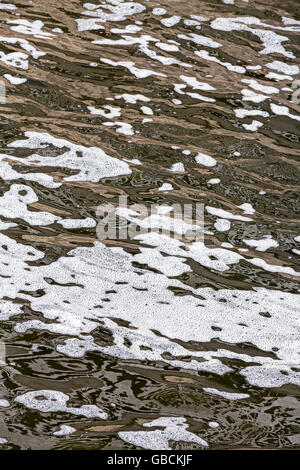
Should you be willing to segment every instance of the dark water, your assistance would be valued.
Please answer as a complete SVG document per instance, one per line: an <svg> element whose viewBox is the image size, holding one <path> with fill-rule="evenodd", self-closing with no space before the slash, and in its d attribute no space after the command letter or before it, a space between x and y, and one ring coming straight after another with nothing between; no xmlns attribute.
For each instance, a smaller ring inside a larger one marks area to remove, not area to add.
<svg viewBox="0 0 300 470"><path fill-rule="evenodd" d="M129 449L140 448L213 449L300 448L299 365L300 336L299 307L299 106L298 102L300 9L298 1L215 1L124 2L117 0L88 4L78 1L20 1L0 4L1 30L0 69L7 100L1 104L0 207L0 328L3 362L0 369L0 440L2 449ZM128 196L128 204L164 205L204 203L205 243L171 239L164 233L128 239L98 239L96 207L107 202L118 208L120 196ZM73 427L69 435L55 436L62 425Z"/></svg>

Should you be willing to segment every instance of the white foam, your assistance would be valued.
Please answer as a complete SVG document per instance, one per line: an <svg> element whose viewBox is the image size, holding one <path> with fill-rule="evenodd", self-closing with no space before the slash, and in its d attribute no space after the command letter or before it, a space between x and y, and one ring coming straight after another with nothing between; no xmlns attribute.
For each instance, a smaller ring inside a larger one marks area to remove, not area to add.
<svg viewBox="0 0 300 470"><path fill-rule="evenodd" d="M141 94L130 94L124 93L124 94L116 96L116 99L120 99L123 98L126 103L136 104L138 100L139 101L147 102L151 101L149 98Z"/></svg>
<svg viewBox="0 0 300 470"><path fill-rule="evenodd" d="M95 5L88 3L84 4L85 11L82 12L82 14L88 16L93 17L88 19L76 19L78 31L82 31L100 29L104 27L97 23L116 22L125 21L127 17L130 16L136 15L144 11L146 7L140 3L134 2L125 2L119 3L112 5L107 4L101 5Z"/></svg>
<svg viewBox="0 0 300 470"><path fill-rule="evenodd" d="M228 231L230 229L231 225L231 223L226 219L217 219L215 223L214 222L214 227L215 227L217 231L222 232Z"/></svg>
<svg viewBox="0 0 300 470"><path fill-rule="evenodd" d="M13 76L9 74L4 74L3 76L12 84L17 85L25 83L27 80L27 78L21 78Z"/></svg>
<svg viewBox="0 0 300 470"><path fill-rule="evenodd" d="M158 16L164 16L162 15L166 14L166 10L163 8L155 8L152 10L152 14Z"/></svg>
<svg viewBox="0 0 300 470"><path fill-rule="evenodd" d="M4 63L9 66L15 67L23 70L27 70L29 66L28 57L30 57L26 54L21 52L13 52L5 54L4 52L0 51L0 60ZM30 53L33 58L37 59L40 57L45 55L45 52L38 51L35 47L30 44L27 40L19 38L11 38L0 36L0 42L11 44L19 44L21 48Z"/></svg>
<svg viewBox="0 0 300 470"><path fill-rule="evenodd" d="M21 38L5 37L1 36L0 38L0 42L2 42L10 44L19 44L21 48L30 53L33 58L37 59L42 56L43 56L47 53L40 51L39 51L33 46L25 39ZM11 53L7 55L16 54L20 54L18 53Z"/></svg>
<svg viewBox="0 0 300 470"><path fill-rule="evenodd" d="M77 431L76 430L76 429L70 426L66 425L61 425L59 430L54 432L53 431L53 435L58 436L64 436L69 435Z"/></svg>
<svg viewBox="0 0 300 470"><path fill-rule="evenodd" d="M234 109L234 110L236 117L244 119L242 118L244 118L248 116L256 116L269 117L269 113L268 112L255 109L256 110L251 110L240 108L236 109Z"/></svg>
<svg viewBox="0 0 300 470"><path fill-rule="evenodd" d="M187 85L181 84L174 84L174 89L177 93L182 94L186 94L181 90L187 87L185 86Z"/></svg>
<svg viewBox="0 0 300 470"><path fill-rule="evenodd" d="M203 388L204 391L208 393L220 396L229 400L236 400L249 398L249 394L233 393L222 391L212 388Z"/></svg>
<svg viewBox="0 0 300 470"><path fill-rule="evenodd" d="M134 135L134 131L132 125L128 123L117 121L113 121L115 122L104 122L103 125L106 126L111 126L115 127L116 125L116 132L126 135Z"/></svg>
<svg viewBox="0 0 300 470"><path fill-rule="evenodd" d="M16 20L6 20L7 24L12 25L17 25L15 26L11 26L10 29L16 32L20 33L34 36L36 38L47 39L51 39L56 36L55 35L51 33L42 31L43 26L44 28L44 24L42 21L38 20L31 22L27 20L22 19L18 19Z"/></svg>
<svg viewBox="0 0 300 470"><path fill-rule="evenodd" d="M210 54L205 50L201 50L199 51L195 51L195 54L200 57L206 60L214 62L219 64L225 67L230 71L232 71L240 74L244 74L247 70L242 66L234 65L228 62L223 62L216 57L212 55L208 55Z"/></svg>
<svg viewBox="0 0 300 470"><path fill-rule="evenodd" d="M221 245L223 248L227 248L229 249L233 248L233 245L227 242L222 242Z"/></svg>
<svg viewBox="0 0 300 470"><path fill-rule="evenodd" d="M216 90L214 87L204 82L200 82L194 77L190 76L180 75L180 79L184 81L191 87L194 89L198 89L204 91L211 91Z"/></svg>
<svg viewBox="0 0 300 470"><path fill-rule="evenodd" d="M244 211L244 214L250 214L250 215L255 213L255 209L253 207L250 203L244 203L242 204L238 206L236 206Z"/></svg>
<svg viewBox="0 0 300 470"><path fill-rule="evenodd" d="M172 184L168 183L164 183L158 190L159 191L169 191L173 190L173 188Z"/></svg>
<svg viewBox="0 0 300 470"><path fill-rule="evenodd" d="M286 116L292 119L300 121L300 117L290 113L289 108L285 106L281 106L274 104L276 103L271 103L270 105L271 109L273 112L275 114L283 116Z"/></svg>
<svg viewBox="0 0 300 470"><path fill-rule="evenodd" d="M1 1L0 6L0 10L14 10L18 8L14 5L12 4L2 3Z"/></svg>
<svg viewBox="0 0 300 470"><path fill-rule="evenodd" d="M200 22L205 22L210 20L208 19L210 18L196 15L190 15L191 18L196 20Z"/></svg>
<svg viewBox="0 0 300 470"><path fill-rule="evenodd" d="M31 187L24 185L16 184L12 184L9 189L0 199L0 214L7 218L11 218L22 219L31 225L37 225L44 226L52 224L61 218L48 212L28 210L27 205L38 201L36 194Z"/></svg>
<svg viewBox="0 0 300 470"><path fill-rule="evenodd" d="M266 29L251 28L247 25L255 25L264 26L269 28L270 26L265 23L263 23L258 19L254 17L236 17L234 18L217 18L211 22L211 28L224 31L235 31L233 30L247 31L257 36L261 41L264 47L264 49L260 51L260 54L272 54L274 53L283 55L290 58L294 58L295 57L293 53L285 50L281 43L287 41L288 37L279 35L273 31L266 30Z"/></svg>
<svg viewBox="0 0 300 470"><path fill-rule="evenodd" d="M251 219L251 218L233 214L228 211L210 206L206 206L206 211L211 214L218 217L235 220L246 221L251 221L254 219Z"/></svg>
<svg viewBox="0 0 300 470"><path fill-rule="evenodd" d="M36 149L50 147L51 145L57 148L62 149L62 153L58 157L48 156L41 156L34 153L25 159L20 159L11 156L8 158L18 161L26 162L26 164L37 163L47 166L66 168L77 170L77 174L62 178L66 181L86 181L97 182L102 178L130 174L131 170L128 164L115 158L109 156L102 150L96 147L88 147L74 144L67 140L56 138L47 133L31 132L25 132L26 140L18 140L8 144L8 147Z"/></svg>
<svg viewBox="0 0 300 470"><path fill-rule="evenodd" d="M186 94L189 96L193 97L192 98L207 102L215 102L216 100L212 98L209 98L205 96L201 95L198 93L187 92Z"/></svg>
<svg viewBox="0 0 300 470"><path fill-rule="evenodd" d="M69 336L65 341L57 346L58 351L69 356L82 357L86 351L93 350L125 359L162 361L173 366L191 370L202 370L222 374L231 371L230 367L221 362L221 358L235 358L247 363L241 371L251 383L270 386L288 383L299 383L299 377L291 368L299 363L299 319L297 295L259 288L248 291L221 289L217 291L211 288L188 289L195 295L175 296L171 288L188 288L185 284L174 278L134 266L135 260L151 262L166 273L171 273L173 265L180 273L189 258L208 268L223 271L242 260L253 262L232 251L221 248L207 248L203 243L197 242L186 245L177 240L153 232L148 234L136 236L136 240L148 245L154 251L141 251L137 256L127 253L121 248L109 248L98 242L92 247L82 247L69 251L68 256L46 265L29 266L27 262L42 258L44 254L34 248L22 245L0 233L0 274L3 274L0 290L8 298L15 313L21 307L10 302L15 298L28 300L33 311L41 312L47 321L20 319L15 328L19 332L24 332L31 328ZM212 351L192 351L174 342L174 337L184 341L210 342L217 335L211 326L217 326L222 329L216 333L221 341L233 343L250 342L266 352L278 347L276 360L268 356L249 356L224 349ZM110 346L99 346L88 334L99 326L99 320L113 333L114 343ZM130 323L131 328L121 327L114 322L114 318L120 318ZM34 297L26 292L43 288L45 295ZM272 265L273 272L286 272L288 268ZM266 318L258 313L268 311L272 317ZM201 326L198 319L203 307L206 315L201 315ZM117 294L107 294L108 290L116 290ZM187 355L191 358L187 361L179 358ZM110 302L102 302L103 297L109 297ZM125 337L130 341L130 345L124 345ZM287 370L287 375L281 374L280 369ZM265 264L263 268L269 270L271 265ZM49 283L46 279L53 279L56 283ZM34 400L38 407L42 401ZM146 344L150 349L141 348ZM171 359L164 355L169 352ZM163 252L163 260L158 252ZM159 308L161 315L156 315ZM142 310L146 315L139 315ZM154 331L160 332L160 337ZM50 400L53 406L58 406Z"/></svg>
<svg viewBox="0 0 300 470"><path fill-rule="evenodd" d="M218 184L220 183L220 179L218 178L211 178L213 179L210 179L206 182L209 184L213 184L211 185Z"/></svg>
<svg viewBox="0 0 300 470"><path fill-rule="evenodd" d="M8 301L0 300L0 319L1 321L6 320L15 315L22 313L22 311L19 306L14 305Z"/></svg>
<svg viewBox="0 0 300 470"><path fill-rule="evenodd" d="M178 162L176 163L175 163L171 166L170 171L177 173L180 173L185 171L185 168L183 164L184 163Z"/></svg>
<svg viewBox="0 0 300 470"><path fill-rule="evenodd" d="M292 77L287 75L281 75L276 73L270 72L266 75L266 78L268 78L276 80L276 81L281 80L292 80Z"/></svg>
<svg viewBox="0 0 300 470"><path fill-rule="evenodd" d="M153 112L151 108L147 106L143 106L140 108L143 113L147 115L153 115Z"/></svg>
<svg viewBox="0 0 300 470"><path fill-rule="evenodd" d="M266 66L267 67L271 69L287 75L294 75L299 74L299 67L296 65L290 65L280 61L276 60L271 63L267 63Z"/></svg>
<svg viewBox="0 0 300 470"><path fill-rule="evenodd" d="M168 18L164 18L161 20L160 20L163 25L167 27L171 27L178 23L181 19L181 17L179 16L174 15L174 16Z"/></svg>
<svg viewBox="0 0 300 470"><path fill-rule="evenodd" d="M196 34L194 33L190 33L189 36L181 34L180 33L177 37L181 39L185 39L194 42L198 45L214 48L218 48L222 46L222 44L215 41L205 36Z"/></svg>
<svg viewBox="0 0 300 470"><path fill-rule="evenodd" d="M9 401L8 401L4 399L0 399L0 407L5 407L5 408L10 406L10 405Z"/></svg>
<svg viewBox="0 0 300 470"><path fill-rule="evenodd" d="M85 416L89 418L94 418L107 419L108 415L105 412L95 405L83 405L79 408L75 407L68 407L67 403L69 400L69 396L61 392L52 390L38 390L36 391L31 391L23 394L16 397L14 401L25 406L27 408L38 410L45 413L54 412L62 412Z"/></svg>
<svg viewBox="0 0 300 470"><path fill-rule="evenodd" d="M252 259L248 259L247 261L252 264L265 270L271 272L279 272L289 274L293 276L300 276L300 273L295 271L293 268L282 266L274 265L266 263L264 259L258 258L254 258Z"/></svg>
<svg viewBox="0 0 300 470"><path fill-rule="evenodd" d="M91 18L87 20L85 19L81 19L75 20L77 24L77 28L79 32L84 31L88 31L96 29L105 29L105 27L98 24L100 20L96 19L93 18L92 20Z"/></svg>
<svg viewBox="0 0 300 470"><path fill-rule="evenodd" d="M54 28L53 27L52 32L60 34L63 34L63 30L62 29L57 27L58 28Z"/></svg>
<svg viewBox="0 0 300 470"><path fill-rule="evenodd" d="M92 106L89 106L87 107L91 114L93 114L100 115L109 119L110 119L121 116L121 108L115 107L113 107L109 105L106 105L102 107L105 109L98 109Z"/></svg>
<svg viewBox="0 0 300 470"><path fill-rule="evenodd" d="M166 75L161 73L146 69L140 69L135 66L134 62L130 61L113 61L109 59L104 58L100 58L101 61L107 64L114 66L121 66L126 68L134 75L138 78L145 78L152 75L166 77Z"/></svg>
<svg viewBox="0 0 300 470"><path fill-rule="evenodd" d="M162 230L178 234L181 236L186 235L190 231L196 232L194 231L201 229L200 225L185 222L185 220L181 220L180 218L167 216L166 213L173 211L173 206L158 206L154 212L150 215L137 212L131 209L127 209L119 206L116 210L116 215L123 217L129 221L144 229L144 233L147 233L151 229L152 231L157 230ZM143 232L139 230L140 231L132 233L133 238L137 234L139 235ZM156 257L155 253L151 256Z"/></svg>
<svg viewBox="0 0 300 470"><path fill-rule="evenodd" d="M132 25L126 25L124 29L120 28L113 28L112 27L111 32L115 34L129 33L134 34L142 30L142 28L134 24L130 24Z"/></svg>
<svg viewBox="0 0 300 470"><path fill-rule="evenodd" d="M192 67L190 64L184 63L178 60L173 57L165 57L167 56L157 54L154 50L149 48L149 43L154 42L156 46L161 49L171 51L178 50L178 47L171 44L162 43L157 39L151 36L147 35L143 35L139 37L135 37L124 35L123 34L121 39L114 40L105 38L106 39L96 40L92 42L95 44L105 45L120 46L118 45L128 46L137 44L140 51L149 57L153 60L157 60L165 65L171 65L175 64L180 65L186 67Z"/></svg>
<svg viewBox="0 0 300 470"><path fill-rule="evenodd" d="M219 426L219 424L217 422L211 421L208 423L209 427L210 427L214 429L218 428Z"/></svg>
<svg viewBox="0 0 300 470"><path fill-rule="evenodd" d="M187 261L183 258L174 257L170 256L166 258L162 256L159 251L154 251L153 249L141 248L140 251L141 253L135 257L136 262L143 264L147 264L149 267L156 269L162 273L167 276L179 276L186 272L191 272L191 268L184 262Z"/></svg>
<svg viewBox="0 0 300 470"><path fill-rule="evenodd" d="M256 250L264 252L270 248L273 248L278 247L278 242L277 242L270 236L265 236L265 238L258 240L247 239L243 239L243 242L247 245L251 247L255 247Z"/></svg>
<svg viewBox="0 0 300 470"><path fill-rule="evenodd" d="M163 430L137 431L123 431L118 433L119 437L126 442L145 449L158 450L172 450L169 445L169 441L194 443L207 448L208 443L200 437L189 431L187 431L188 425L185 418L166 417L162 417L150 422L142 424L144 428L155 427L164 428Z"/></svg>
<svg viewBox="0 0 300 470"><path fill-rule="evenodd" d="M286 25L300 25L300 21L298 21L292 18L286 17L282 17L282 22Z"/></svg>
<svg viewBox="0 0 300 470"><path fill-rule="evenodd" d="M243 99L245 101L251 101L257 103L259 103L264 101L267 99L269 99L269 97L265 95L256 93L251 90L245 89L244 88L241 92L243 96L242 100Z"/></svg>
<svg viewBox="0 0 300 470"><path fill-rule="evenodd" d="M262 67L260 65L252 66L250 65L245 67L247 68L245 69L250 70L260 70Z"/></svg>
<svg viewBox="0 0 300 470"><path fill-rule="evenodd" d="M155 46L160 48L161 49L165 51L171 52L175 52L179 51L179 47L177 45L173 44L169 44L160 42L156 42L155 45Z"/></svg>
<svg viewBox="0 0 300 470"><path fill-rule="evenodd" d="M200 27L201 23L199 21L193 20L185 20L183 21L186 26L198 26L197 30L198 29L201 29L201 25Z"/></svg>
<svg viewBox="0 0 300 470"><path fill-rule="evenodd" d="M263 126L263 123L259 121L255 120L253 120L251 124L242 124L242 125L246 130L250 131L255 132L262 126Z"/></svg>
<svg viewBox="0 0 300 470"><path fill-rule="evenodd" d="M64 219L57 222L60 224L65 228L68 229L90 228L92 228L96 226L96 221L89 217L88 218L82 219Z"/></svg>
<svg viewBox="0 0 300 470"><path fill-rule="evenodd" d="M277 93L279 92L278 88L267 86L261 84L255 80L253 79L242 79L241 82L244 83L248 84L250 87L263 93L270 94Z"/></svg>
<svg viewBox="0 0 300 470"><path fill-rule="evenodd" d="M45 187L50 188L56 188L62 185L58 181L57 183L53 181L53 178L49 175L42 173L20 173L16 171L12 168L11 164L3 160L7 158L18 161L18 159L10 155L0 154L0 159L1 163L0 168L0 176L2 179L7 181L19 179L23 179L29 181L33 181L38 183Z"/></svg>
<svg viewBox="0 0 300 470"><path fill-rule="evenodd" d="M202 153L198 153L195 157L195 159L196 163L197 163L204 166L209 167L215 166L217 163L217 161L212 157L206 154Z"/></svg>

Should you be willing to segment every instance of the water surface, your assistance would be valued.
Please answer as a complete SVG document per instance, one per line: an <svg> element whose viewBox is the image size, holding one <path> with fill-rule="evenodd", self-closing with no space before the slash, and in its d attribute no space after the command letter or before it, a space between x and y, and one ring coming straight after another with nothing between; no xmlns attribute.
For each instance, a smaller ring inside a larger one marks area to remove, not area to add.
<svg viewBox="0 0 300 470"><path fill-rule="evenodd" d="M299 80L299 47L300 13L298 1L199 1L132 2L30 1L22 0L11 3L0 2L1 31L0 73L6 88L6 103L1 104L0 205L0 334L5 347L5 363L0 370L0 440L2 449L205 449L300 448L299 394L299 124L300 118L295 81ZM98 205L109 203L118 208L120 195L128 198L128 205L139 204L163 206L201 203L205 205L205 243L177 240L163 233L138 235L133 239L98 239L96 231Z"/></svg>

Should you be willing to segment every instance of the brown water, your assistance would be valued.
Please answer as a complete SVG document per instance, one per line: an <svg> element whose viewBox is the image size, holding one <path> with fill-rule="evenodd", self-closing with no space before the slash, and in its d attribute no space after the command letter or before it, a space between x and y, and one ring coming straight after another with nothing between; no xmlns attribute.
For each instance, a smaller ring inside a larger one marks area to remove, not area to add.
<svg viewBox="0 0 300 470"><path fill-rule="evenodd" d="M1 144L0 167L0 293L0 332L6 359L0 370L0 440L2 449L135 449L155 440L157 448L204 449L203 439L210 449L300 448L299 369L299 266L299 141L299 108L293 83L299 79L299 49L300 13L298 1L250 1L236 0L230 4L219 1L122 2L118 0L89 4L76 0L47 2L43 1L0 2L1 28L0 73L6 88L6 102L0 105ZM204 203L205 243L175 242L163 234L155 238L98 240L96 207L107 202L118 208L120 196L128 196L128 204L163 205ZM75 428L71 435L54 436L63 424ZM165 430L166 444L154 436L153 430ZM181 433L183 424L188 434Z"/></svg>

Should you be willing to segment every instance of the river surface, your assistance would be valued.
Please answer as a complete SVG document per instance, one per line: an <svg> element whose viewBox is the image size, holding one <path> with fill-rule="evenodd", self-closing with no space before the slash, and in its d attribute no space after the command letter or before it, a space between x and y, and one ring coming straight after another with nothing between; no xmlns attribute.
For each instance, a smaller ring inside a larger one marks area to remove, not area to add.
<svg viewBox="0 0 300 470"><path fill-rule="evenodd" d="M121 0L88 3L78 0L19 0L12 3L0 1L0 277L0 335L1 339L0 394L0 445L2 449L300 449L299 202L299 173L300 85L299 54L300 10L298 1L259 0L183 0L126 2ZM176 206L204 204L204 240L173 236L166 229L179 223L172 216L172 209ZM98 207L109 204L120 217L118 228L130 223L137 231L132 237L100 237ZM136 204L158 208L158 214L141 219ZM120 207L120 201L126 199L128 208Z"/></svg>

